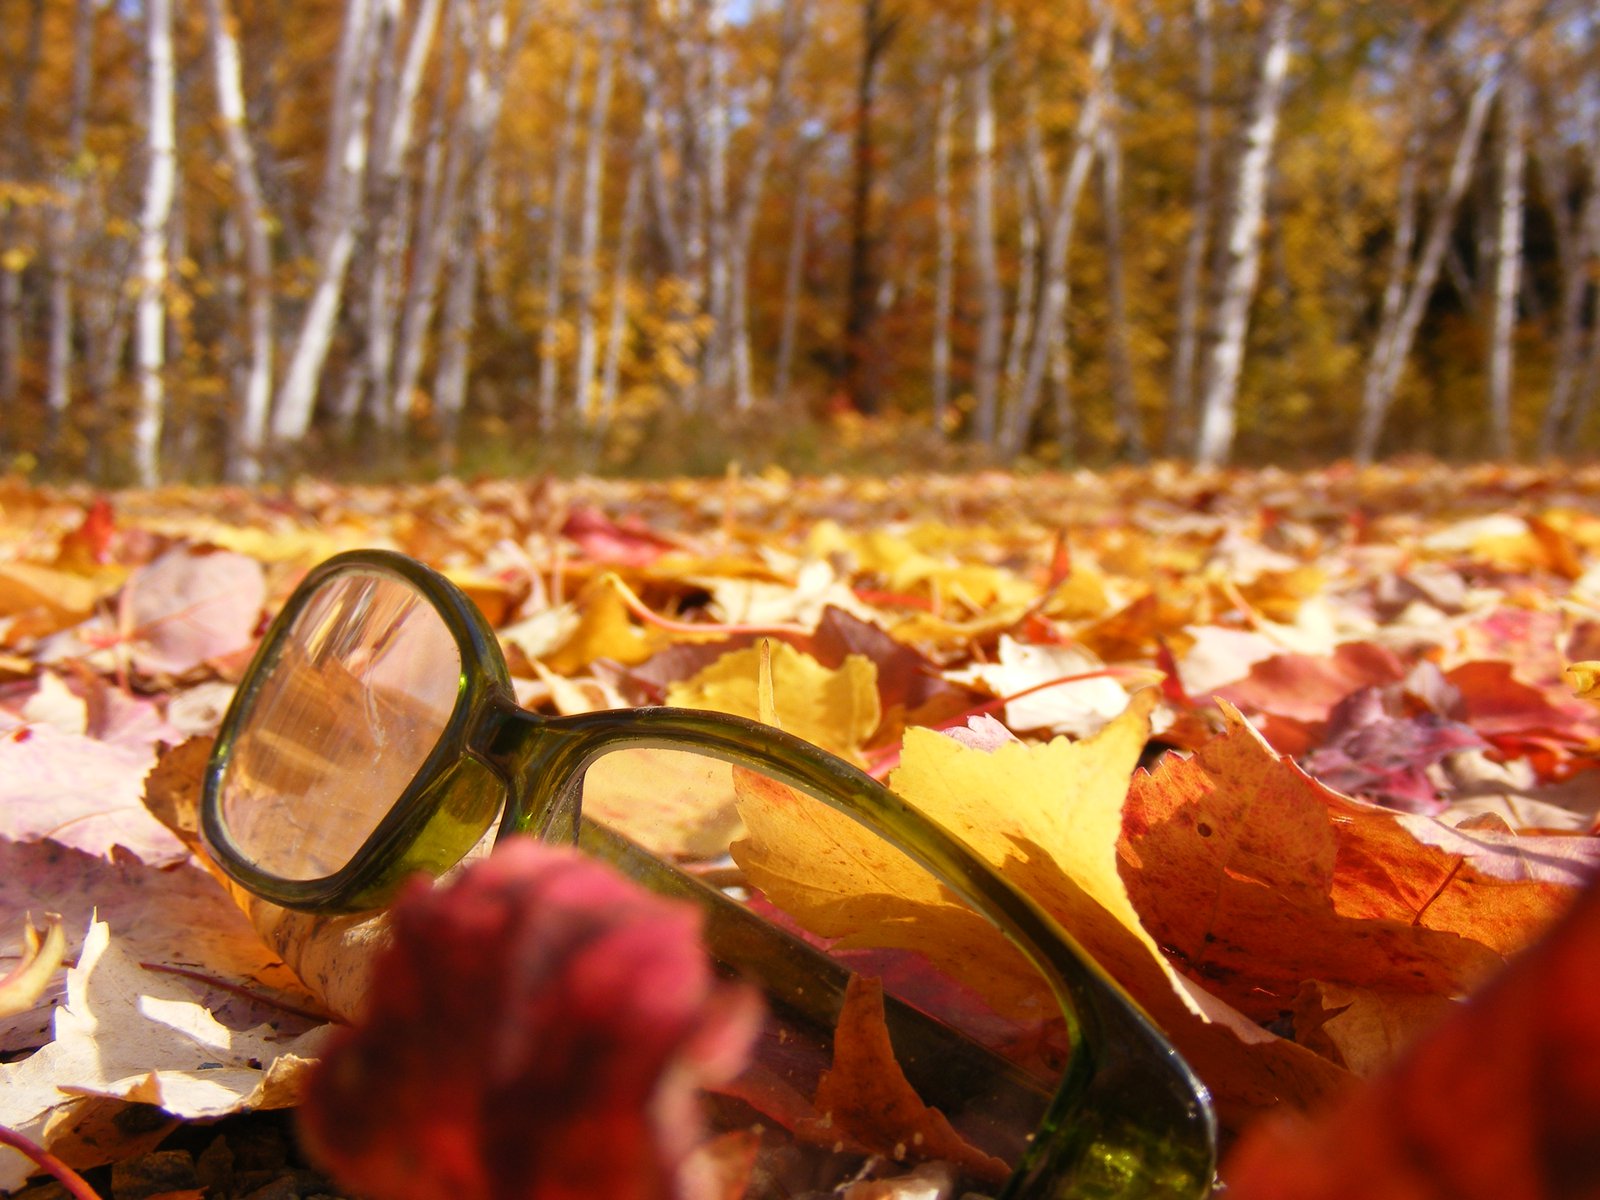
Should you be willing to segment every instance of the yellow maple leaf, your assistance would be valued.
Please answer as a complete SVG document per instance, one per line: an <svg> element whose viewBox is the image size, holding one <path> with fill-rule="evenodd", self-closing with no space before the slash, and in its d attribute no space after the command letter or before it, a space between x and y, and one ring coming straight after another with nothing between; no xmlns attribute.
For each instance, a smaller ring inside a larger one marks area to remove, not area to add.
<svg viewBox="0 0 1600 1200"><path fill-rule="evenodd" d="M1146 738L1157 693L1152 689L1137 694L1126 711L1090 740L1006 745L992 752L972 748L931 730L911 729L891 785L907 803L963 841L1051 915L1166 1031L1233 1116L1287 1101L1305 1104L1326 1096L1349 1077L1338 1065L1270 1033L1176 974L1142 924L1120 875L1116 855L1124 799ZM914 950L973 988L998 1011L1017 1019L1042 1016L1048 1003L1037 976L996 930L907 858L851 820L769 781L736 773L740 814L750 835L732 853L751 882L810 931L846 944Z"/></svg>
<svg viewBox="0 0 1600 1200"><path fill-rule="evenodd" d="M590 582L578 602L580 616L577 624L559 648L545 658L545 665L559 674L572 675L602 657L625 665L635 665L642 662L669 643L669 637L661 629L634 624L626 600L605 576Z"/></svg>
<svg viewBox="0 0 1600 1200"><path fill-rule="evenodd" d="M784 729L852 761L859 761L861 748L875 731L881 719L875 663L863 655L847 655L839 669L832 670L787 643L775 643L771 649L772 687L780 698ZM758 679L759 648L753 646L724 655L690 679L670 685L667 694L668 705L713 710L762 720Z"/></svg>

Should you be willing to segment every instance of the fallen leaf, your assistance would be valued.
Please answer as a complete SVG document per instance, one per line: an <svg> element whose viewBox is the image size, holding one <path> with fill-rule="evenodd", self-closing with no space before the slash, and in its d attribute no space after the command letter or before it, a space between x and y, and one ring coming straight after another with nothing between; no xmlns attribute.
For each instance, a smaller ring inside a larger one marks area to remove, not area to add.
<svg viewBox="0 0 1600 1200"><path fill-rule="evenodd" d="M1095 733L1126 709L1129 697L1120 683L1104 675L1104 663L1078 647L1029 645L1003 635L999 640L996 663L982 664L947 673L947 679L969 685L980 684L997 697L1031 692L1008 702L1004 708L1004 722L1015 731L1040 730L1082 737ZM1065 681L1048 687L1038 687L1056 680Z"/></svg>
<svg viewBox="0 0 1600 1200"><path fill-rule="evenodd" d="M80 1169L106 1160L91 1146L58 1147L52 1134L83 1096L154 1105L175 1116L213 1118L242 1110L286 1107L299 1103L305 1070L326 1037L322 1027L289 1039L267 1025L244 1031L229 1030L198 1003L188 982L144 969L112 941L109 926L95 921L84 940L76 966L68 971L68 1002L55 1013L55 1038L25 1061L0 1066L0 1122L40 1142ZM14 1151L0 1148L0 1188L16 1188L31 1167Z"/></svg>
<svg viewBox="0 0 1600 1200"><path fill-rule="evenodd" d="M1600 1126L1600 966L1600 886L1591 886L1539 944L1408 1051L1390 1070L1349 1095L1339 1106L1310 1116L1283 1116L1252 1128L1223 1164L1230 1200L1342 1200L1354 1196L1391 1200L1503 1200L1507 1197L1592 1197L1600 1193L1600 1158L1594 1151L1594 1130Z"/></svg>
<svg viewBox="0 0 1600 1200"><path fill-rule="evenodd" d="M732 1077L743 1063L760 1019L756 994L717 980L699 941L700 910L659 897L576 851L518 837L441 889L419 882L392 909L394 943L376 962L371 1006L361 1022L332 1041L303 1110L303 1129L312 1151L348 1186L379 1200L511 1200L589 1195L628 1200L675 1196L677 1174L699 1138L692 1094L699 1083Z"/></svg>
<svg viewBox="0 0 1600 1200"><path fill-rule="evenodd" d="M125 660L150 675L181 676L210 661L222 659L250 645L266 598L263 568L253 559L227 551L204 551L188 546L177 546L127 578L113 619L102 615L54 639L40 652L42 662L81 659L109 672Z"/></svg>
<svg viewBox="0 0 1600 1200"><path fill-rule="evenodd" d="M895 1057L885 1019L882 983L878 980L851 975L835 1032L833 1064L820 1080L814 1104L820 1116L800 1125L801 1138L823 1147L841 1143L899 1160L940 1160L956 1164L975 1179L994 1184L1002 1183L1011 1175L1008 1165L963 1140L938 1109L925 1106L906 1078Z"/></svg>
<svg viewBox="0 0 1600 1200"><path fill-rule="evenodd" d="M211 877L190 862L161 870L123 855L112 861L46 841L18 842L0 837L0 964L22 937L24 913L61 913L67 961L80 954L83 935L96 915L119 930L118 945L135 960L153 968L185 973L197 998L225 1024L244 1029L270 1020L305 1028L315 1022L291 1013L316 1008L316 1001L260 938ZM58 976L41 998L40 1005L0 1021L0 1053L17 1053L47 1041L51 1007L65 991Z"/></svg>
<svg viewBox="0 0 1600 1200"><path fill-rule="evenodd" d="M859 761L861 748L871 737L881 719L876 686L876 669L869 659L849 654L837 670L829 670L815 659L785 643L774 643L771 653L774 689L782 698L783 725L789 731L846 758ZM752 647L725 654L691 679L668 686L667 703L674 706L707 709L759 719L757 684L759 649Z"/></svg>
<svg viewBox="0 0 1600 1200"><path fill-rule="evenodd" d="M9 1018L32 1009L61 963L66 947L66 940L59 915L51 914L46 919L46 931L41 937L29 916L25 921L22 945L18 963L6 974L0 977L0 1019Z"/></svg>
<svg viewBox="0 0 1600 1200"><path fill-rule="evenodd" d="M46 724L0 732L0 835L18 840L47 838L103 856L119 845L151 864L175 863L187 855L185 848L145 811L140 801L144 776L156 760L153 746L130 748L85 736L61 733Z"/></svg>
<svg viewBox="0 0 1600 1200"><path fill-rule="evenodd" d="M1229 710L1230 729L1186 760L1167 760L1153 773L1136 778L1128 798L1121 848L1128 891L1152 934L1183 969L1241 1010L1268 1021L1287 1011L1303 980L1308 978L1445 993L1462 991L1501 961L1489 948L1397 920L1347 916L1338 910L1332 892L1340 847L1335 828L1355 804L1328 791L1271 750L1235 710ZM1433 854L1418 847L1420 859L1438 870Z"/></svg>

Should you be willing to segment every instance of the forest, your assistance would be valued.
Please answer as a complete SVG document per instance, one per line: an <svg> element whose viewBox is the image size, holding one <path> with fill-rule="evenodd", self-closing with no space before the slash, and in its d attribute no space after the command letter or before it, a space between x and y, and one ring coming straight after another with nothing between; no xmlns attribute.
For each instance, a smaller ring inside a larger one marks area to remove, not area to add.
<svg viewBox="0 0 1600 1200"><path fill-rule="evenodd" d="M248 484L309 466L356 476L393 471L704 473L769 459L800 469L896 465L1298 462L1422 453L1450 459L1591 457L1600 444L1600 18L1584 0L1054 0L74 0L0 0L0 471L119 484L225 479Z"/></svg>

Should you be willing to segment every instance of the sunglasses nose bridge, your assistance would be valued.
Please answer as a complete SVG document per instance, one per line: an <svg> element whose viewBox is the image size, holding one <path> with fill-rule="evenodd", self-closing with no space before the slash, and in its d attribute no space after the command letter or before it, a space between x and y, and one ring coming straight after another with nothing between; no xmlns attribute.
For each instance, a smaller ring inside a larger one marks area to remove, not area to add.
<svg viewBox="0 0 1600 1200"><path fill-rule="evenodd" d="M583 774L586 761L594 752L589 740L534 712L523 708L507 697L486 706L475 718L466 739L477 755L502 777L509 793L498 836L524 834L563 844L577 844L581 819Z"/></svg>

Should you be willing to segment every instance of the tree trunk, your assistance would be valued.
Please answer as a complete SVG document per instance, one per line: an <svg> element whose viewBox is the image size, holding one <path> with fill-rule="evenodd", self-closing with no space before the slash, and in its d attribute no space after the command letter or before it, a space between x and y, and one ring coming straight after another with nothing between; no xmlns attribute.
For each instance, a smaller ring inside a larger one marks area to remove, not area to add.
<svg viewBox="0 0 1600 1200"><path fill-rule="evenodd" d="M558 351L564 277L567 198L570 188L579 117L579 104L583 73L583 56L581 48L575 47L563 101L563 118L552 175L543 312L541 325L538 405L541 430L548 432L555 424L559 375Z"/></svg>
<svg viewBox="0 0 1600 1200"><path fill-rule="evenodd" d="M997 437L1004 312L1004 301L997 258L995 200L995 115L993 101L994 12L992 0L984 0L979 10L972 81L973 128L973 218L972 241L979 313L977 352L973 368L974 436L983 444L993 446Z"/></svg>
<svg viewBox="0 0 1600 1200"><path fill-rule="evenodd" d="M1049 228L1042 271L1042 296L1027 366L1021 388L1005 420L1000 442L1002 452L1011 457L1023 451L1041 398L1046 372L1051 371L1057 382L1059 424L1066 424L1066 385L1068 373L1065 324L1069 291L1068 258L1075 225L1078 205L1093 162L1098 128L1103 117L1106 91L1115 45L1115 13L1108 0L1096 0L1096 25L1090 52L1090 81L1074 128L1072 150L1058 193Z"/></svg>
<svg viewBox="0 0 1600 1200"><path fill-rule="evenodd" d="M1190 206L1190 220L1180 272L1177 322L1169 408L1164 445L1166 454L1173 457L1191 452L1194 434L1195 374L1203 317L1204 271L1213 220L1216 105L1216 61L1213 0L1193 0L1193 29L1197 92L1195 162Z"/></svg>
<svg viewBox="0 0 1600 1200"><path fill-rule="evenodd" d="M935 430L942 435L946 433L951 391L951 326L953 311L956 247L953 205L952 164L957 85L956 77L946 67L940 86L935 139L935 210L937 245L931 381L932 420Z"/></svg>
<svg viewBox="0 0 1600 1200"><path fill-rule="evenodd" d="M803 156L796 168L797 174L786 263L780 334L772 393L779 404L787 404L792 384L792 372L798 333L800 304L804 281L804 270L813 187L808 157Z"/></svg>
<svg viewBox="0 0 1600 1200"><path fill-rule="evenodd" d="M595 378L598 353L595 305L599 282L598 257L607 120L611 101L615 39L612 14L603 7L597 18L600 23L597 58L585 148L581 201L577 308L578 336L573 386L574 408L586 425L594 424L598 416Z"/></svg>
<svg viewBox="0 0 1600 1200"><path fill-rule="evenodd" d="M218 104L237 203L245 266L244 296L249 352L242 406L233 423L227 475L236 482L255 483L260 479L271 396L274 325L270 232L244 106L239 48L225 0L205 0Z"/></svg>
<svg viewBox="0 0 1600 1200"><path fill-rule="evenodd" d="M898 26L898 18L885 15L884 0L862 0L863 51L856 85L850 211L850 254L839 386L858 412L876 414L880 404L880 372L875 335L878 283L876 256L877 235L873 206L877 167L875 128L877 97L882 60Z"/></svg>
<svg viewBox="0 0 1600 1200"><path fill-rule="evenodd" d="M322 371L331 347L348 268L354 250L361 213L361 198L369 157L368 129L377 29L370 0L350 0L336 71L338 85L332 122L335 135L328 148L330 159L325 177L316 238L318 273L275 404L271 426L272 435L279 444L293 445L303 441L309 431Z"/></svg>
<svg viewBox="0 0 1600 1200"><path fill-rule="evenodd" d="M1023 164L1016 173L1018 177L1016 188L1019 211L1017 219L1018 261L1012 324L1006 350L1004 370L1004 392L1013 406L1022 382L1026 352L1033 336L1039 241L1039 204L1030 182L1027 165Z"/></svg>
<svg viewBox="0 0 1600 1200"><path fill-rule="evenodd" d="M1196 457L1200 465L1220 465L1230 458L1235 434L1237 398L1249 318L1259 272L1263 218L1270 165L1288 74L1293 0L1273 0L1266 14L1259 74L1254 89L1235 183L1226 246L1226 259L1220 275L1214 321L1215 334L1207 358Z"/></svg>
<svg viewBox="0 0 1600 1200"><path fill-rule="evenodd" d="M512 30L507 21L507 0L485 0L459 23L469 62L464 110L466 125L461 168L445 174L450 191L443 199L444 227L453 237L452 270L447 291L435 374L434 395L439 424L438 462L442 470L453 470L458 460L460 432L467 400L471 340L481 259L478 185L490 167L492 141L499 124L511 59L520 48L528 28L526 8Z"/></svg>
<svg viewBox="0 0 1600 1200"><path fill-rule="evenodd" d="M399 433L407 413L394 407L392 386L398 323L402 296L401 276L413 235L416 185L406 170L415 138L418 104L426 67L436 40L443 0L424 0L413 21L397 68L391 57L399 41L393 39L383 47L377 62L373 122L373 171L369 181L368 207L375 221L365 261L364 297L365 341L363 360L350 366L358 394L347 407L350 427L359 415L362 395L379 436L386 440Z"/></svg>
<svg viewBox="0 0 1600 1200"><path fill-rule="evenodd" d="M73 60L65 169L60 174L60 199L52 215L49 233L50 267L50 325L47 371L48 426L44 443L44 460L58 466L72 396L72 351L74 328L73 285L82 202L88 107L92 80L95 13L94 0L76 0L73 27Z"/></svg>
<svg viewBox="0 0 1600 1200"><path fill-rule="evenodd" d="M1488 400L1492 452L1502 459L1509 459L1513 452L1511 417L1517 307L1522 259L1522 230L1524 219L1524 172L1526 155L1527 85L1519 65L1512 67L1503 89L1503 120L1496 237L1492 332L1489 356L1489 391Z"/></svg>
<svg viewBox="0 0 1600 1200"><path fill-rule="evenodd" d="M1147 459L1147 450L1135 390L1128 324L1126 274L1121 213L1121 143L1113 121L1102 122L1099 133L1104 234L1106 241L1106 265L1109 351L1114 419L1122 442L1120 453L1131 461L1141 463Z"/></svg>
<svg viewBox="0 0 1600 1200"><path fill-rule="evenodd" d="M634 243L643 214L644 187L648 171L646 159L650 151L650 138L642 132L635 141L630 157L627 187L612 265L610 306L606 346L601 375L598 422L601 429L608 428L615 415L618 395L622 347L627 334L627 301Z"/></svg>
<svg viewBox="0 0 1600 1200"><path fill-rule="evenodd" d="M168 232L176 180L172 11L170 0L146 0L146 52L148 68L147 171L139 234L139 284L136 345L139 374L139 399L132 436L133 464L137 481L146 488L160 481L160 447L165 415L166 288L168 273Z"/></svg>
<svg viewBox="0 0 1600 1200"><path fill-rule="evenodd" d="M749 267L761 197L779 129L789 121L792 108L793 76L809 22L810 0L784 0L780 15L779 58L762 121L742 177L742 185L733 210L729 310L729 340L735 408L747 412L754 403L753 367L749 331Z"/></svg>
<svg viewBox="0 0 1600 1200"><path fill-rule="evenodd" d="M4 419L15 413L19 396L23 352L22 320L23 294L22 265L15 265L9 252L16 238L17 215L15 207L7 202L0 213L0 450L6 449ZM8 171L20 180L28 177L27 165L34 157L28 122L32 90L41 62L44 0L31 0L22 64L11 77L11 118L7 131Z"/></svg>
<svg viewBox="0 0 1600 1200"><path fill-rule="evenodd" d="M1585 91L1585 101L1591 116L1583 143L1584 157L1588 169L1587 192L1576 217L1566 217L1568 173L1559 167L1566 148L1554 138L1545 156L1554 184L1547 188L1550 209L1557 215L1557 251L1561 266L1561 290L1557 313L1558 324L1555 371L1540 433L1539 452L1544 458L1554 455L1563 436L1570 437L1578 432L1567 425L1573 409L1574 392L1580 381L1583 358L1584 315L1600 263L1595 260L1600 248L1600 74L1590 74Z"/></svg>
<svg viewBox="0 0 1600 1200"><path fill-rule="evenodd" d="M1379 332L1364 375L1362 412L1355 448L1355 459L1363 464L1373 461L1385 419L1397 393L1399 380L1443 263L1453 228L1455 212L1468 185L1490 107L1499 82L1497 74L1484 75L1472 95L1444 191L1431 213L1428 232L1418 263L1391 320Z"/></svg>

